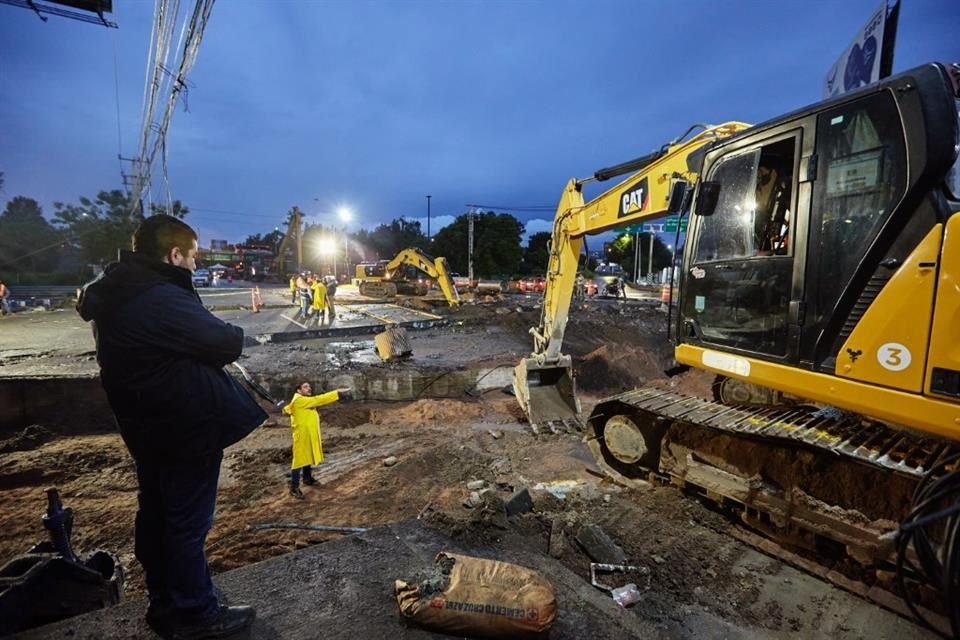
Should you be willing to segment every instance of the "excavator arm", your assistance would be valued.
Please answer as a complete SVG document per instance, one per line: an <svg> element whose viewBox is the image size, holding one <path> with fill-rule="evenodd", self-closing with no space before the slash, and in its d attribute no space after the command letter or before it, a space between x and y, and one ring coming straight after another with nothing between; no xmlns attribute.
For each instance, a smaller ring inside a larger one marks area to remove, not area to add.
<svg viewBox="0 0 960 640"><path fill-rule="evenodd" d="M717 140L736 134L750 126L739 122L730 123L708 128L686 141L669 143L658 151L638 159L596 172L593 177L581 180L571 179L566 185L556 212L552 230L543 306L539 326L531 329L533 340L533 352L515 368L513 385L517 400L533 424L578 419L580 408L575 392L570 356L562 355L561 350L584 236L596 234L626 225L658 218L681 211L689 186L695 183L705 147ZM604 180L631 172L630 177L588 202L584 202L583 187L587 182Z"/></svg>
<svg viewBox="0 0 960 640"><path fill-rule="evenodd" d="M454 285L445 257L432 258L415 248L408 248L399 252L385 267L385 280L393 280L402 266L410 265L425 273L431 278L437 281L449 305L453 307L460 304L459 295Z"/></svg>

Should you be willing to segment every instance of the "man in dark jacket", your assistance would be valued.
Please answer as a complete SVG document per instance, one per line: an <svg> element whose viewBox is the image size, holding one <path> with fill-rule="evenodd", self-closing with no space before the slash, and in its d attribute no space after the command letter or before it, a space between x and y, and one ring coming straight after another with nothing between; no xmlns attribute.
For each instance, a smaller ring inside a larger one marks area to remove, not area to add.
<svg viewBox="0 0 960 640"><path fill-rule="evenodd" d="M92 320L102 383L125 442L136 463L139 486L135 554L144 567L150 600L146 621L164 636L191 640L228 635L251 625L256 613L251 607L221 605L214 591L204 551L205 538L212 525L223 449L246 436L267 418L263 410L223 368L240 356L244 340L242 329L225 323L206 310L192 284L192 271L196 268L197 236L192 228L178 219L161 214L147 218L134 233L133 252L122 252L118 263L109 265L102 275L84 287L77 307L84 320Z"/></svg>

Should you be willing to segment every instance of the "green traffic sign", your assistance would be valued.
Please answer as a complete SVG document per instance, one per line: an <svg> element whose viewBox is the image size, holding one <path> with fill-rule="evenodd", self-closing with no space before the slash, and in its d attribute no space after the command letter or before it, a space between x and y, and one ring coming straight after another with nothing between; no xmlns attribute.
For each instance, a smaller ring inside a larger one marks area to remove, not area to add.
<svg viewBox="0 0 960 640"><path fill-rule="evenodd" d="M670 233L677 233L677 225L679 217L675 216L666 219L664 225L663 231ZM680 232L686 232L687 230L688 218L684 217L680 224Z"/></svg>

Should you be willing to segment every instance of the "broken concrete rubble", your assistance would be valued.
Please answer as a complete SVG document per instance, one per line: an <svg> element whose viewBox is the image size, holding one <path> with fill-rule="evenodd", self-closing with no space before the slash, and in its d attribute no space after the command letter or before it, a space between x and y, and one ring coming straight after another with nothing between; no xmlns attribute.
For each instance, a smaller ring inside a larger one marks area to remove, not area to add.
<svg viewBox="0 0 960 640"><path fill-rule="evenodd" d="M528 489L522 489L516 493L506 502L505 507L507 515L511 516L532 511L534 505Z"/></svg>
<svg viewBox="0 0 960 640"><path fill-rule="evenodd" d="M626 560L626 554L606 533L599 525L589 524L582 527L577 535L576 540L591 559L597 562L607 564L624 564Z"/></svg>

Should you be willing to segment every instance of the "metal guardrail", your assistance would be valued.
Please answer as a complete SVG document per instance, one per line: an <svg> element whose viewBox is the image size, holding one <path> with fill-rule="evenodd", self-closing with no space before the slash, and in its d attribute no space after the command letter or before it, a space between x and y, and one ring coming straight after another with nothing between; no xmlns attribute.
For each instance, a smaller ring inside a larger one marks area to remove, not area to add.
<svg viewBox="0 0 960 640"><path fill-rule="evenodd" d="M9 300L21 303L20 306L31 307L43 306L47 307L56 306L61 306L75 299L77 287L66 285L48 285L30 286L8 285L10 290Z"/></svg>

